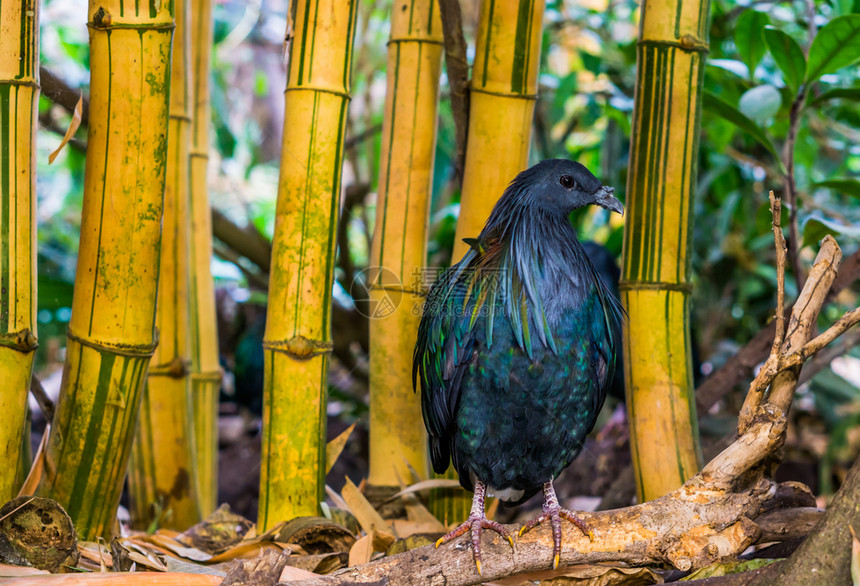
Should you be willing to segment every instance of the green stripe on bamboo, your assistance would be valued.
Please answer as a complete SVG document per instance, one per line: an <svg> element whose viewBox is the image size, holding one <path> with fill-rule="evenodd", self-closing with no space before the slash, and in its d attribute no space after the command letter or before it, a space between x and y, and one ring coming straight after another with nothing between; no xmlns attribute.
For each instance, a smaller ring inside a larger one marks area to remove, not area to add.
<svg viewBox="0 0 860 586"><path fill-rule="evenodd" d="M190 164L191 254L190 288L191 316L191 389L197 469L198 490L201 512L204 516L214 511L217 505L218 471L218 436L217 417L221 375L219 361L214 286L211 270L212 234L207 178L210 111L209 88L210 56L213 33L212 9L211 0L192 0L191 57L194 107L192 116Z"/></svg>
<svg viewBox="0 0 860 586"><path fill-rule="evenodd" d="M629 315L624 332L625 376L632 451L638 496L642 501L656 498L680 485L698 470L700 459L696 422L689 329L690 245L692 218L692 197L695 189L702 79L707 48L707 2L682 2L678 0L649 0L644 4L638 53L638 68L627 194L621 296Z"/></svg>
<svg viewBox="0 0 860 586"><path fill-rule="evenodd" d="M357 9L357 0L323 0L292 3L294 40L291 45L290 68L286 91L283 143L264 342L265 363L259 525L265 530L278 522L299 516L318 514L324 486L327 372L331 341L330 310L346 116L350 87L351 58Z"/></svg>
<svg viewBox="0 0 860 586"><path fill-rule="evenodd" d="M368 483L396 490L412 481L413 470L423 479L429 474L426 432L421 424L420 397L412 390L411 365L421 306L421 277L426 255L426 240L433 169L443 36L438 6L434 0L414 0L405 11L396 6L391 12L391 41L388 50L388 72L376 222L371 255L372 272L368 275L371 288L370 351L370 463Z"/></svg>
<svg viewBox="0 0 860 586"><path fill-rule="evenodd" d="M35 191L36 169L36 121L39 92L38 65L38 25L39 3L34 0L0 2L0 132L0 382L0 457L6 462L24 462L21 449L27 413L27 398L37 342L36 333L36 198ZM20 483L16 467L7 465L0 473L0 501L4 502L16 496Z"/></svg>
<svg viewBox="0 0 860 586"><path fill-rule="evenodd" d="M176 22L171 69L166 178L164 197L164 215L158 279L158 302L156 316L159 339L148 374L130 466L129 491L132 519L138 527L145 528L156 522L159 527L186 529L201 519L198 499L190 380L191 342L189 289L190 239L190 194L189 171L191 90L190 85L190 0L175 2Z"/></svg>
<svg viewBox="0 0 860 586"><path fill-rule="evenodd" d="M155 345L154 323L167 144L168 84L173 26L172 3L163 3L153 12L120 11L120 2L90 2L89 15L91 74L90 109L81 234L63 380L52 430L46 450L44 473L36 494L56 499L66 508L81 539L109 538L124 481L147 366Z"/></svg>

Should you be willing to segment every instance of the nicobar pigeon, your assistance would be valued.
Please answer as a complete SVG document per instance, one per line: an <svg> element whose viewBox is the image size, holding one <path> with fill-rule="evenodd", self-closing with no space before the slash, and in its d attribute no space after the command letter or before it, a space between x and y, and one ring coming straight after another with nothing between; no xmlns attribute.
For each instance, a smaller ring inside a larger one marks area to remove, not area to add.
<svg viewBox="0 0 860 586"><path fill-rule="evenodd" d="M414 351L413 384L420 382L423 419L428 432L433 470L444 472L452 460L463 488L475 492L470 516L462 525L439 540L437 546L469 531L477 570L481 572L480 536L482 528L492 529L514 543L502 525L485 518L484 495L494 496L517 505L543 489L543 514L523 526L519 535L549 519L554 537L553 569L558 565L561 549L561 519L569 520L591 537L585 522L559 505L552 482L578 455L604 401L614 370L623 310L617 298L600 279L567 217L575 209L592 204L623 214L623 208L611 187L606 187L581 164L565 160L546 160L517 175L498 202L478 238L465 240L471 249L435 281L426 300Z"/></svg>

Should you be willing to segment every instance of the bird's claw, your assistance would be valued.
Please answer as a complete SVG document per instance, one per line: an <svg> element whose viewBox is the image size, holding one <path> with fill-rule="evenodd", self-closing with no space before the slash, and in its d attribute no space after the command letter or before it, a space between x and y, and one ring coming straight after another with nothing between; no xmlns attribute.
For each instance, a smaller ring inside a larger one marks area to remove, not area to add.
<svg viewBox="0 0 860 586"><path fill-rule="evenodd" d="M520 537L527 532L546 520L550 520L552 529L553 539L553 563L552 568L556 569L560 563L561 543L561 519L563 518L574 524L592 542L594 541L594 535L588 526L571 511L556 506L554 507L545 508L545 512L534 519L524 524L520 529L518 534Z"/></svg>
<svg viewBox="0 0 860 586"><path fill-rule="evenodd" d="M478 574L482 576L482 568L480 544L480 536L484 528L492 530L496 532L508 541L512 548L514 547L513 539L503 525L494 521L488 519L482 515L471 515L466 521L447 534L437 540L435 545L437 549L441 544L446 543L462 535L469 530L471 534L471 545Z"/></svg>

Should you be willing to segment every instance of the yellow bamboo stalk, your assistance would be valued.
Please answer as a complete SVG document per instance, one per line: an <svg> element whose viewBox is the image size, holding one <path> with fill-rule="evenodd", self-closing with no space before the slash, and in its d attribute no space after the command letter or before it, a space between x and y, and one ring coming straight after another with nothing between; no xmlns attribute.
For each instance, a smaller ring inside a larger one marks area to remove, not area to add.
<svg viewBox="0 0 860 586"><path fill-rule="evenodd" d="M307 0L292 3L293 38L285 100L284 132L264 341L265 371L259 525L265 529L278 522L298 516L317 514L324 487L327 369L331 344L330 311L344 135L351 80L351 60L358 0Z"/></svg>
<svg viewBox="0 0 860 586"><path fill-rule="evenodd" d="M71 319L69 323L65 368L57 410L46 451L46 463L37 495L55 498L67 510L81 539L109 538L124 479L145 375L155 344L154 323L167 147L168 85L173 24L172 2L130 4L121 0L93 0L88 10L91 53L90 109L81 234Z"/></svg>
<svg viewBox="0 0 860 586"><path fill-rule="evenodd" d="M191 122L189 17L190 0L178 0L175 4L176 28L171 66L167 158L167 178L164 195L164 216L158 287L158 303L156 317L159 339L148 374L129 470L129 488L132 518L138 526L144 528L155 522L161 527L186 529L200 520L193 440L193 427L189 372L191 353L189 290L190 219L189 160Z"/></svg>
<svg viewBox="0 0 860 586"><path fill-rule="evenodd" d="M650 500L678 487L698 470L700 460L694 398L690 345L689 310L692 195L695 188L703 69L708 47L708 5L707 1L649 0L643 2L627 196L621 296L629 315L624 332L625 376L632 451L639 500Z"/></svg>
<svg viewBox="0 0 860 586"><path fill-rule="evenodd" d="M34 0L2 0L0 4L0 382L0 458L7 463L19 461L24 425L27 416L27 398L36 346L36 248L35 142L39 85L38 2ZM17 494L16 467L7 465L0 472L0 503L12 498Z"/></svg>
<svg viewBox="0 0 860 586"><path fill-rule="evenodd" d="M421 421L420 398L412 389L412 356L420 317L422 276L426 255L426 239L436 136L436 124L443 39L438 4L433 0L413 0L403 7L398 4L391 12L391 36L388 47L387 88L382 140L376 224L371 254L370 374L370 463L368 481L371 485L397 488L412 481L411 466L423 479L429 475L426 434Z"/></svg>
<svg viewBox="0 0 860 586"><path fill-rule="evenodd" d="M218 356L218 339L213 278L211 273L212 233L207 179L210 109L209 87L210 55L213 39L212 0L191 0L192 19L191 42L191 54L194 109L192 119L190 162L191 228L191 268L190 272L191 332L191 394L194 406L193 417L197 467L198 494L202 516L206 516L215 510L217 503L218 473L218 439L217 416L221 374Z"/></svg>
<svg viewBox="0 0 860 586"><path fill-rule="evenodd" d="M520 0L516 2L497 0L483 0L479 16L475 56L470 87L470 114L460 211L456 231L452 262L458 262L468 249L462 239L477 237L497 200L515 176L527 167L537 86L544 0ZM468 516L471 505L471 496L461 489L437 489L431 495L430 510L443 522L452 523ZM450 467L445 477L456 478L456 472Z"/></svg>
<svg viewBox="0 0 860 586"><path fill-rule="evenodd" d="M462 239L476 237L480 232L498 198L516 175L527 167L537 86L544 0L522 0L516 1L484 0L481 6L470 92L470 115L460 212L457 227L452 261L457 262L468 249Z"/></svg>

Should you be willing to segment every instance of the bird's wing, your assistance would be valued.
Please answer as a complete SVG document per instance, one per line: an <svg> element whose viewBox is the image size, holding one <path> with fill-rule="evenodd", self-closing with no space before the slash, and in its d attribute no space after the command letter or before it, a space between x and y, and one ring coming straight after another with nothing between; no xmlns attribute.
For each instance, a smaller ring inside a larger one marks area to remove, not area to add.
<svg viewBox="0 0 860 586"><path fill-rule="evenodd" d="M435 471L442 472L447 468L449 460L449 439L459 399L462 378L473 356L478 328L492 322L492 311L485 311L494 306L498 280L489 271L481 269L481 249L476 244L460 262L445 271L433 285L427 297L419 327L413 361L413 386L417 389L420 380L423 418L430 436L431 457Z"/></svg>

